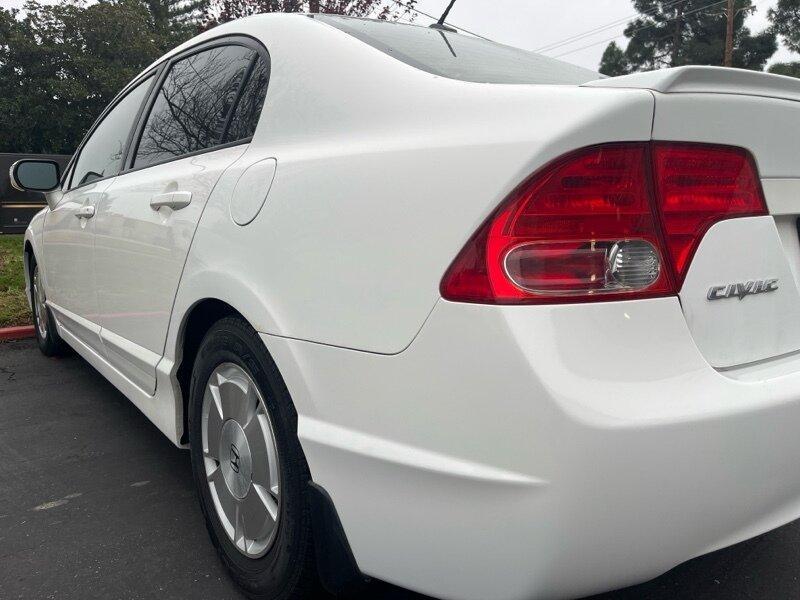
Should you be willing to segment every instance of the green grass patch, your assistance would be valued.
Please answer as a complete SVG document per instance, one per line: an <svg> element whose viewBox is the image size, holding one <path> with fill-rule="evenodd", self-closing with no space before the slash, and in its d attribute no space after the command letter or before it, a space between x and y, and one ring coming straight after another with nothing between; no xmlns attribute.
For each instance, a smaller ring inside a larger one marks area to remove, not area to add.
<svg viewBox="0 0 800 600"><path fill-rule="evenodd" d="M31 316L25 293L25 288L23 254L23 235L0 235L0 327L20 325L27 325L31 323Z"/></svg>

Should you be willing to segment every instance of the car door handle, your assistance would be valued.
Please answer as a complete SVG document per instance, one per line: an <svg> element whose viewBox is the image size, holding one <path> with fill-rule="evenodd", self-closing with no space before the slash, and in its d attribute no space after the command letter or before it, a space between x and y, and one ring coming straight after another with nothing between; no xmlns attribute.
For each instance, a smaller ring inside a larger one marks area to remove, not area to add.
<svg viewBox="0 0 800 600"><path fill-rule="evenodd" d="M75 216L79 219L88 219L92 218L95 214L95 207L92 205L83 206L76 211Z"/></svg>
<svg viewBox="0 0 800 600"><path fill-rule="evenodd" d="M163 207L167 207L173 210L179 210L189 205L191 201L192 193L188 191L178 191L155 195L150 199L150 206L156 211Z"/></svg>

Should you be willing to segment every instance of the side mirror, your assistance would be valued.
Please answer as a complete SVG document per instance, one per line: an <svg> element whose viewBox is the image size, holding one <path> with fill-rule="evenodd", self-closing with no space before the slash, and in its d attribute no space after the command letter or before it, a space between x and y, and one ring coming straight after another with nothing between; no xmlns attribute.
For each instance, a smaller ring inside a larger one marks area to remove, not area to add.
<svg viewBox="0 0 800 600"><path fill-rule="evenodd" d="M60 167L58 163L52 160L40 159L21 159L12 165L10 171L10 182L12 187L20 191L25 191L48 192L53 190L58 187L60 180Z"/></svg>

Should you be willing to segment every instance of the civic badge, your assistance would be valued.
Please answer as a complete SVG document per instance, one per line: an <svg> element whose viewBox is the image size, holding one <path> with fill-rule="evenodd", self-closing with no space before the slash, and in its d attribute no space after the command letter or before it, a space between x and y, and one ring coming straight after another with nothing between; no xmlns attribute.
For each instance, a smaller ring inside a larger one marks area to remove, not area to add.
<svg viewBox="0 0 800 600"><path fill-rule="evenodd" d="M756 280L750 280L743 283L740 282L717 286L713 286L708 290L707 299L710 301L732 298L737 298L741 301L747 296L777 291L779 286L777 277L772 279Z"/></svg>

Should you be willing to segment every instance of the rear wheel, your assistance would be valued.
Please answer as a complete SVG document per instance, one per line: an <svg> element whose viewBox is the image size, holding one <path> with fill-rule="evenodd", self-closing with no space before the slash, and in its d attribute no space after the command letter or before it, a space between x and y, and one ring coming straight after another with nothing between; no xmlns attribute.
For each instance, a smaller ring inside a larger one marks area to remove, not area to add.
<svg viewBox="0 0 800 600"><path fill-rule="evenodd" d="M190 413L189 430L193 470L208 531L221 558L236 582L252 597L274 600L295 600L319 597L309 508L306 494L309 472L296 435L297 416L279 373L255 331L241 319L230 317L215 323L202 342L194 365L190 390Z"/></svg>
<svg viewBox="0 0 800 600"><path fill-rule="evenodd" d="M57 330L51 312L46 303L46 295L38 265L33 257L31 260L32 264L31 273L31 295L32 315L35 332L40 350L45 356L53 356L62 354L66 347Z"/></svg>

